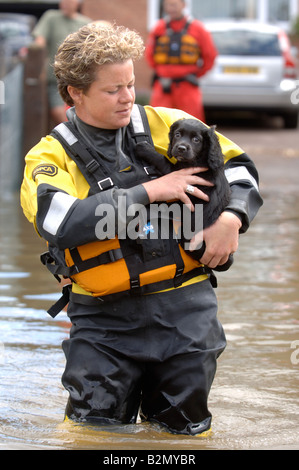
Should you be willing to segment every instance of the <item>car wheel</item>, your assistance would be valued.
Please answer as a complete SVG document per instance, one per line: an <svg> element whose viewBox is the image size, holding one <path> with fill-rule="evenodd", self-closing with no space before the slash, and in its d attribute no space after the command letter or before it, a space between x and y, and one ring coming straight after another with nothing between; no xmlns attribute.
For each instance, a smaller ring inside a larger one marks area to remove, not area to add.
<svg viewBox="0 0 299 470"><path fill-rule="evenodd" d="M284 122L284 127L287 129L296 129L298 125L298 121L299 113L288 113L283 116Z"/></svg>

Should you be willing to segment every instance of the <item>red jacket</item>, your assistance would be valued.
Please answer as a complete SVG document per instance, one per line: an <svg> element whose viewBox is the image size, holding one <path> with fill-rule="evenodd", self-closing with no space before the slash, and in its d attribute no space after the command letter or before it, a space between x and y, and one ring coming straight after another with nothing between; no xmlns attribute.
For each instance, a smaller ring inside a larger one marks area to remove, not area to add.
<svg viewBox="0 0 299 470"><path fill-rule="evenodd" d="M162 64L156 64L154 60L154 53L156 38L166 34L167 24L165 20L160 19L150 34L147 42L145 54L146 59L150 67L154 69L157 75L161 77L176 78L180 78L189 74L194 74L198 77L202 76L212 68L216 57L218 53L213 42L211 35L205 28L201 22L195 19L192 21L188 29L188 34L192 36L197 40L201 53L201 61L200 65ZM186 16L183 19L170 22L171 29L176 32L181 31L184 27L187 21Z"/></svg>

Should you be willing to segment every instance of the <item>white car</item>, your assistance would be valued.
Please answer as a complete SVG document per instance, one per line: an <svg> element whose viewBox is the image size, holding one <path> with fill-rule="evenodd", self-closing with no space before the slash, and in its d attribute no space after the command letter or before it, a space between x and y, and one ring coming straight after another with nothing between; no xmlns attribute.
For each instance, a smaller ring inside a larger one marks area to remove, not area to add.
<svg viewBox="0 0 299 470"><path fill-rule="evenodd" d="M297 128L299 110L298 99L299 81L297 77L295 62L289 39L285 32L276 26L254 22L239 22L208 22L204 24L212 35L219 54L212 69L199 81L202 88L204 106L206 110L249 111L263 112L273 115L283 116L285 128Z"/></svg>
<svg viewBox="0 0 299 470"><path fill-rule="evenodd" d="M1 59L0 66L0 78L10 71L19 60L22 57L26 55L28 46L32 43L33 40L31 32L36 22L36 18L32 15L12 13L0 13L0 55Z"/></svg>

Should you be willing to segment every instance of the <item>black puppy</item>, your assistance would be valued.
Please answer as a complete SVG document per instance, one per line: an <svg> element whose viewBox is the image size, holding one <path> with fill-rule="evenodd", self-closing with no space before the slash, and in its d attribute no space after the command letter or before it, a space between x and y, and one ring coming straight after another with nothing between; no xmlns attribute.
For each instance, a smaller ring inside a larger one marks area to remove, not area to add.
<svg viewBox="0 0 299 470"><path fill-rule="evenodd" d="M158 154L152 146L146 142L139 142L136 146L136 155L143 161L156 168L161 176L175 170L190 167L204 167L209 169L207 171L200 173L201 177L213 183L213 187L201 186L197 186L209 196L209 202L201 201L192 195L188 194L193 204L203 204L203 229L207 228L215 222L228 204L230 195L230 188L224 173L224 163L222 151L214 127L207 127L199 121L195 119L182 119L175 122L170 128L169 137L168 158L174 157L178 161L173 165L168 159ZM188 253L196 259L200 259L205 251L205 243L203 242L200 249ZM216 268L217 271L224 271L228 269L233 262L232 254L228 261L223 265ZM195 223L191 216L192 232L194 229ZM181 239L181 244L187 241Z"/></svg>

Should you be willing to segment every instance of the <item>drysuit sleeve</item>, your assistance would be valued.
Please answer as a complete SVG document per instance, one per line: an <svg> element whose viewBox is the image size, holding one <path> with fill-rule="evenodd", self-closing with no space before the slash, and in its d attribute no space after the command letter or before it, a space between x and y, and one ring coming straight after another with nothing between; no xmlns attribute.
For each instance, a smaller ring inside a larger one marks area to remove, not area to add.
<svg viewBox="0 0 299 470"><path fill-rule="evenodd" d="M197 77L201 77L207 73L213 66L215 62L218 52L214 44L212 36L210 32L206 29L202 23L197 20L195 20L192 24L190 28L190 34L192 28L194 29L193 36L197 39L199 47L201 51L201 65L198 69L197 73Z"/></svg>
<svg viewBox="0 0 299 470"><path fill-rule="evenodd" d="M245 233L259 210L263 203L259 188L259 177L257 169L254 163L251 159L241 148L225 137L218 133L219 140L224 157L225 167L225 175L230 185L231 191L230 201L225 210L235 213L240 219L242 223L240 233Z"/></svg>
<svg viewBox="0 0 299 470"><path fill-rule="evenodd" d="M128 224L133 217L128 215L127 208L135 204L147 205L149 201L146 191L141 184L129 189L123 189L113 188L88 197L89 186L83 176L74 163L66 154L60 144L52 136L44 139L28 153L25 160L26 164L21 190L21 203L25 216L34 224L39 235L51 244L61 250L101 239L96 228L100 218L105 216L103 210L99 216L99 206L108 208L111 221L111 211L113 211L114 218L107 230L102 232L103 239L114 238L118 231L119 224L123 227Z"/></svg>

